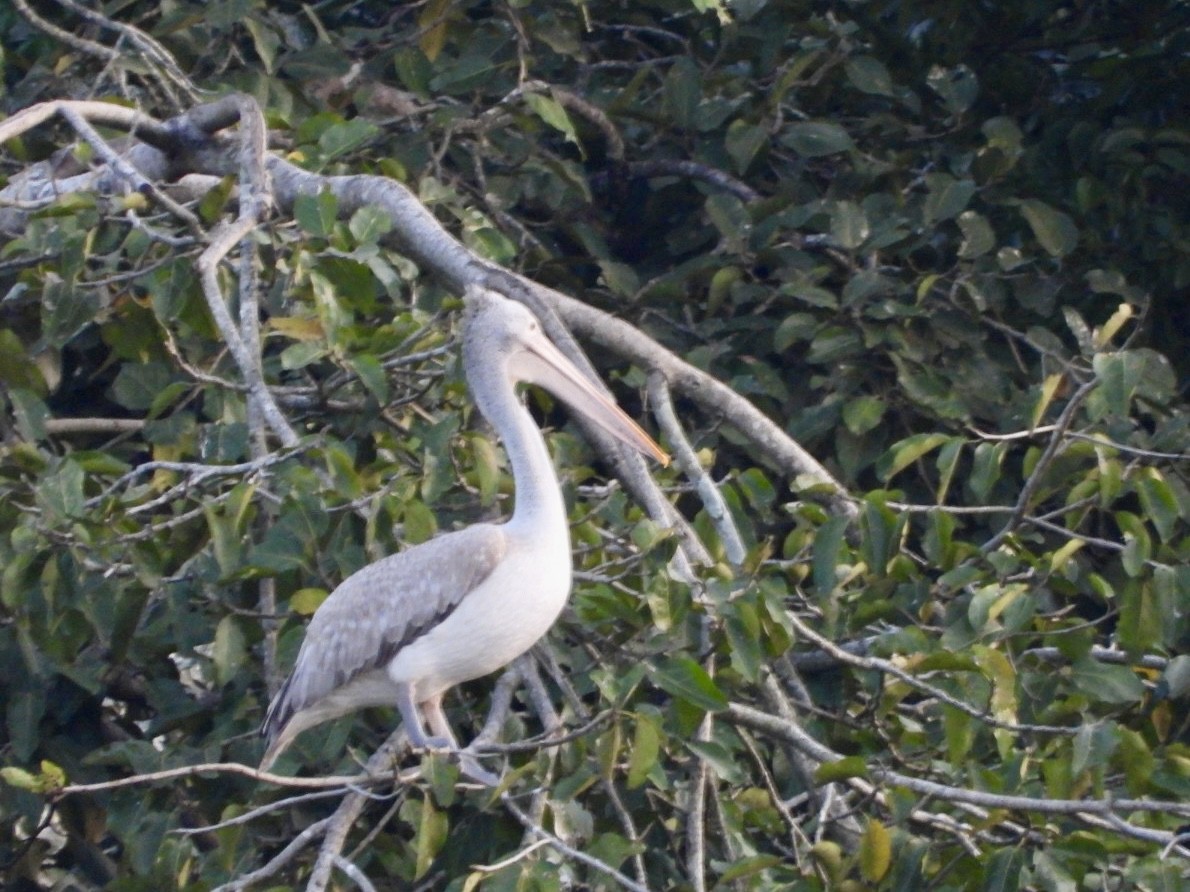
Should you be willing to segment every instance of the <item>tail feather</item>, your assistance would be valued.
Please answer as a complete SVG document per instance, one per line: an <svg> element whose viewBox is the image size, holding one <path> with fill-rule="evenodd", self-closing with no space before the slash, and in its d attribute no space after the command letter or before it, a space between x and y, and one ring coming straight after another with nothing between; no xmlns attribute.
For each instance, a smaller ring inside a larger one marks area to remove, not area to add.
<svg viewBox="0 0 1190 892"><path fill-rule="evenodd" d="M272 700L268 708L259 732L266 744L266 750L260 765L260 770L267 770L293 738L295 732L286 733L295 712L295 708L289 697L293 677L292 673L285 681Z"/></svg>

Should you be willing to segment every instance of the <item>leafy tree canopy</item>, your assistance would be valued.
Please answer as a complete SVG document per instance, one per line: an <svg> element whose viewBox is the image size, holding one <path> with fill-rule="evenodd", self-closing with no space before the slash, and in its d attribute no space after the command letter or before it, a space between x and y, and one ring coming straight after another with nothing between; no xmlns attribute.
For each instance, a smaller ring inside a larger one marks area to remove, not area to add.
<svg viewBox="0 0 1190 892"><path fill-rule="evenodd" d="M1190 567L1185 302L1190 276L1185 109L1190 12L1181 2L646 0L635 2L15 0L1 8L0 367L0 872L6 889L416 888L431 889L1173 889L1185 880L1190 789ZM514 489L501 449L472 409L457 356L457 293L475 280L529 302L572 356L581 342L623 406L658 432L678 460L648 472L587 438L546 397L532 393L570 504L577 580L567 613L530 660L457 691L449 705L456 726L489 742L510 796L459 784L456 765L401 748L394 711L378 710L305 734L278 769L309 789L254 775L262 713L322 598L357 567L447 530L509 514Z"/></svg>

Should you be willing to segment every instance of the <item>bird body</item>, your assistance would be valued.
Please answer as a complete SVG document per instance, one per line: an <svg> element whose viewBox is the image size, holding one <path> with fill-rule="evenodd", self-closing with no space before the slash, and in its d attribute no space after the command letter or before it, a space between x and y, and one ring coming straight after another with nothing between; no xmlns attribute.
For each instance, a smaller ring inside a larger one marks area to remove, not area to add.
<svg viewBox="0 0 1190 892"><path fill-rule="evenodd" d="M547 388L622 441L663 461L667 456L545 338L532 314L524 307L490 291L469 289L465 299L464 356L467 377L478 406L500 433L511 463L517 491L513 516L503 524L482 523L441 536L361 568L336 588L314 614L293 670L270 705L261 733L269 742L261 767L267 769L300 731L353 711L373 706L397 705L413 745L458 749L441 707L442 694L457 684L489 674L528 650L553 624L567 601L572 573L568 524L562 495L544 440L523 403L516 396L514 383L524 380ZM423 718L435 737L424 736Z"/></svg>

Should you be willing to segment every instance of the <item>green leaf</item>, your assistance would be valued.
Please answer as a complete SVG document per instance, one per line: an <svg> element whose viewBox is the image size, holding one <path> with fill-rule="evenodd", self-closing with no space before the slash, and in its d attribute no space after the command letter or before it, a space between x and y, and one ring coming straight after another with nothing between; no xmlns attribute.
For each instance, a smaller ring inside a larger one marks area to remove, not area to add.
<svg viewBox="0 0 1190 892"><path fill-rule="evenodd" d="M122 365L112 386L113 395L118 403L123 407L134 410L148 410L158 396L171 382L173 374L169 366L159 362L142 363L126 363Z"/></svg>
<svg viewBox="0 0 1190 892"><path fill-rule="evenodd" d="M763 509L771 506L776 497L776 491L772 483L761 469L753 467L746 469L738 474L736 479L742 492L752 507L758 509Z"/></svg>
<svg viewBox="0 0 1190 892"><path fill-rule="evenodd" d="M856 436L860 436L877 427L883 417L886 406L885 401L873 396L862 396L848 401L843 407L842 416L847 429Z"/></svg>
<svg viewBox="0 0 1190 892"><path fill-rule="evenodd" d="M1079 232L1072 219L1066 214L1038 200L1032 199L1021 202L1020 207L1022 213L1042 247L1053 257L1063 257L1073 251L1078 244Z"/></svg>
<svg viewBox="0 0 1190 892"><path fill-rule="evenodd" d="M968 179L957 179L945 173L934 173L924 176L928 191L923 210L927 225L952 218L960 214L966 207L976 190L975 181Z"/></svg>
<svg viewBox="0 0 1190 892"><path fill-rule="evenodd" d="M839 201L834 203L831 213L831 235L836 244L845 249L853 250L861 246L870 233L871 229L866 215L861 207L853 201Z"/></svg>
<svg viewBox="0 0 1190 892"><path fill-rule="evenodd" d="M946 504L947 497L952 480L959 463L965 443L962 437L952 437L948 443L943 446L936 459L936 466L939 472L939 480L937 485L936 502L940 505Z"/></svg>
<svg viewBox="0 0 1190 892"><path fill-rule="evenodd" d="M573 122L560 102L552 96L537 92L526 92L524 96L526 103L533 112L548 125L563 134L568 142L579 145L578 135Z"/></svg>
<svg viewBox="0 0 1190 892"><path fill-rule="evenodd" d="M863 778L868 776L868 765L866 760L859 756L848 756L832 762L824 762L814 771L814 780L817 785L826 784L846 780L853 777L859 777Z"/></svg>
<svg viewBox="0 0 1190 892"><path fill-rule="evenodd" d="M745 878L753 876L771 868L782 864L785 860L780 856L768 854L760 854L747 856L733 862L730 867L721 874L716 888L721 888Z"/></svg>
<svg viewBox="0 0 1190 892"><path fill-rule="evenodd" d="M850 82L858 89L865 93L873 95L894 96L893 80L886 66L873 56L855 56L848 59L845 65L845 72Z"/></svg>
<svg viewBox="0 0 1190 892"><path fill-rule="evenodd" d="M1119 728L1119 763L1124 772L1127 788L1132 795L1138 796L1142 795L1148 790L1150 779L1157 767L1156 760L1143 735L1129 728Z"/></svg>
<svg viewBox="0 0 1190 892"><path fill-rule="evenodd" d="M374 244L392 229L392 220L388 213L374 205L367 205L354 212L347 226L353 237L360 246Z"/></svg>
<svg viewBox="0 0 1190 892"><path fill-rule="evenodd" d="M705 711L716 712L727 708L728 702L726 697L703 668L692 659L682 656L675 656L649 668L649 675L658 686L670 693Z"/></svg>
<svg viewBox="0 0 1190 892"><path fill-rule="evenodd" d="M933 450L951 441L951 436L939 433L925 433L911 436L893 445L877 462L876 470L880 480L886 483L903 470Z"/></svg>
<svg viewBox="0 0 1190 892"><path fill-rule="evenodd" d="M1164 632L1171 619L1164 614L1152 583L1147 580L1137 580L1124 585L1119 600L1120 615L1117 630L1120 646L1131 654L1142 654L1164 644Z"/></svg>
<svg viewBox="0 0 1190 892"><path fill-rule="evenodd" d="M725 137L726 152L733 160L736 172L741 175L745 173L760 149L768 144L770 138L766 127L749 124L741 120L735 120L729 125Z"/></svg>
<svg viewBox="0 0 1190 892"><path fill-rule="evenodd" d="M350 359L349 363L367 389L375 398L382 407L387 406L389 399L389 383L384 369L377 357L367 354L359 354Z"/></svg>
<svg viewBox="0 0 1190 892"><path fill-rule="evenodd" d="M949 112L956 116L962 115L971 105L978 94L978 80L974 72L965 64L961 64L949 69L937 65L931 67L927 75L927 83L943 100Z"/></svg>
<svg viewBox="0 0 1190 892"><path fill-rule="evenodd" d="M47 390L45 381L37 366L28 355L20 339L9 329L0 329L0 383L12 388L25 389L39 396L44 396Z"/></svg>
<svg viewBox="0 0 1190 892"><path fill-rule="evenodd" d="M831 595L837 583L836 569L848 520L845 516L838 514L831 516L818 530L815 536L811 566L815 592L820 599L826 599Z"/></svg>
<svg viewBox="0 0 1190 892"><path fill-rule="evenodd" d="M37 793L45 792L41 777L21 768L13 766L6 766L0 769L0 778L10 786L30 792Z"/></svg>
<svg viewBox="0 0 1190 892"><path fill-rule="evenodd" d="M743 278L743 272L736 266L727 266L719 269L713 275L709 286L706 307L706 311L709 315L713 315L724 305L731 293L732 287ZM782 346L777 349L784 349Z"/></svg>
<svg viewBox="0 0 1190 892"><path fill-rule="evenodd" d="M316 195L300 194L294 199L294 216L299 226L308 234L320 238L325 238L329 236L337 219L337 200L334 194L328 190L323 190Z"/></svg>
<svg viewBox="0 0 1190 892"><path fill-rule="evenodd" d="M1114 724L1106 721L1087 722L1078 729L1072 744L1072 753L1071 770L1074 776L1080 775L1084 770L1091 769L1101 771L1107 767L1107 763L1119 744L1118 730Z"/></svg>
<svg viewBox="0 0 1190 892"><path fill-rule="evenodd" d="M782 293L788 294L813 307L834 309L839 306L838 296L833 292L827 289L808 282L796 282L782 287Z"/></svg>
<svg viewBox="0 0 1190 892"><path fill-rule="evenodd" d="M995 234L987 219L977 212L971 210L967 210L958 215L957 222L963 236L963 241L960 246L959 256L965 259L971 259L981 256L991 250L995 245Z"/></svg>
<svg viewBox="0 0 1190 892"><path fill-rule="evenodd" d="M738 598L728 609L730 610L725 621L725 628L731 647L731 659L733 668L750 681L758 681L764 657L762 646L762 631L759 617L754 604Z"/></svg>
<svg viewBox="0 0 1190 892"><path fill-rule="evenodd" d="M323 150L324 160L329 160L352 151L381 134L380 128L371 122L361 117L357 117L350 120L334 124L323 131L318 140L319 147ZM319 197L332 194L328 191L324 191Z"/></svg>
<svg viewBox="0 0 1190 892"><path fill-rule="evenodd" d="M1002 463L1007 452L1008 442L1002 441L993 443L982 442L977 445L974 453L972 470L968 478L968 483L976 499L981 503L986 502L992 489L1001 476Z"/></svg>
<svg viewBox="0 0 1190 892"><path fill-rule="evenodd" d="M45 439L47 435L46 422L50 416L50 410L34 391L24 388L14 388L8 393L16 423L17 429L23 439L30 442Z"/></svg>
<svg viewBox="0 0 1190 892"><path fill-rule="evenodd" d="M269 74L274 74L276 54L281 44L280 36L271 28L265 27L259 19L252 15L242 17L241 22L250 35L255 49L264 66L264 70Z"/></svg>
<svg viewBox="0 0 1190 892"><path fill-rule="evenodd" d="M1114 353L1097 353L1093 358L1093 367L1101 382L1099 392L1109 411L1120 416L1127 416L1130 410L1130 405L1141 379L1142 367L1135 354L1130 351L1122 351Z"/></svg>
<svg viewBox="0 0 1190 892"><path fill-rule="evenodd" d="M664 80L664 104L677 127L684 129L691 129L695 126L696 116L702 93L701 75L697 66L692 59L681 56L670 69Z"/></svg>
<svg viewBox="0 0 1190 892"><path fill-rule="evenodd" d="M731 752L721 744L713 740L688 739L684 742L686 747L708 765L718 777L728 783L737 784L743 783L747 776L733 758Z"/></svg>
<svg viewBox="0 0 1190 892"><path fill-rule="evenodd" d="M420 803L421 807L419 814L420 819L415 844L416 860L415 879L420 878L427 873L446 840L449 828L449 820L446 814L438 811L434 808L431 797L427 795Z"/></svg>
<svg viewBox="0 0 1190 892"><path fill-rule="evenodd" d="M64 519L82 517L84 509L84 489L85 475L82 467L72 459L66 459L54 473L45 477L38 488L39 499L45 507L58 517Z"/></svg>
<svg viewBox="0 0 1190 892"><path fill-rule="evenodd" d="M419 544L432 538L437 531L437 522L433 511L423 502L417 499L412 499L405 503L403 512L404 530L404 540L410 545Z"/></svg>
<svg viewBox="0 0 1190 892"><path fill-rule="evenodd" d="M839 125L827 122L798 122L788 126L782 138L782 142L794 149L800 155L811 158L825 156L849 150L854 146L853 141L845 129Z"/></svg>
<svg viewBox="0 0 1190 892"><path fill-rule="evenodd" d="M881 822L873 818L869 818L860 842L859 851L859 862L861 874L868 882L877 883L885 876L891 863L891 835Z"/></svg>
<svg viewBox="0 0 1190 892"><path fill-rule="evenodd" d="M1112 515L1123 534L1125 547L1121 554L1121 563L1126 573L1134 578L1142 575L1147 561L1151 558L1152 548L1151 538L1144 522L1136 515L1130 512L1116 511Z"/></svg>
<svg viewBox="0 0 1190 892"><path fill-rule="evenodd" d="M475 435L468 438L474 460L476 480L479 489L481 504L488 507L493 503L498 492L501 476L499 453L490 439L481 435Z"/></svg>
<svg viewBox="0 0 1190 892"><path fill-rule="evenodd" d="M1172 542L1177 524L1182 516L1182 508L1175 493L1158 469L1150 467L1139 470L1136 482L1136 487L1145 515L1155 526L1162 541L1167 543Z"/></svg>
<svg viewBox="0 0 1190 892"><path fill-rule="evenodd" d="M302 588L292 594L289 600L289 606L291 610L300 615L308 616L313 614L329 595L328 590L321 588Z"/></svg>
<svg viewBox="0 0 1190 892"><path fill-rule="evenodd" d="M222 618L217 627L211 655L215 671L216 683L221 686L230 682L234 679L247 659L247 641L239 621L236 617L229 615Z"/></svg>
<svg viewBox="0 0 1190 892"><path fill-rule="evenodd" d="M1033 852L1033 874L1035 883L1046 892L1077 892L1078 884L1070 874L1055 857L1043 850Z"/></svg>
<svg viewBox="0 0 1190 892"><path fill-rule="evenodd" d="M1143 684L1130 667L1103 663L1088 655L1075 662L1072 667L1072 679L1076 687L1090 697L1093 701L1112 704L1124 704L1137 703L1143 698L1145 689Z"/></svg>
<svg viewBox="0 0 1190 892"><path fill-rule="evenodd" d="M634 789L644 784L648 774L657 763L661 749L662 731L655 717L646 713L636 713L634 717L635 728L633 744L629 761L626 783L629 789Z"/></svg>
<svg viewBox="0 0 1190 892"><path fill-rule="evenodd" d="M996 850L987 861L987 865L983 870L983 881L980 892L1016 892L1021 888L1024 854L1020 849L1013 847L1004 847Z"/></svg>
<svg viewBox="0 0 1190 892"><path fill-rule="evenodd" d="M900 516L883 504L873 499L866 499L862 508L860 516L860 528L861 534L860 551L869 569L878 577L882 577L887 573L889 563L900 545L900 537L907 515Z"/></svg>

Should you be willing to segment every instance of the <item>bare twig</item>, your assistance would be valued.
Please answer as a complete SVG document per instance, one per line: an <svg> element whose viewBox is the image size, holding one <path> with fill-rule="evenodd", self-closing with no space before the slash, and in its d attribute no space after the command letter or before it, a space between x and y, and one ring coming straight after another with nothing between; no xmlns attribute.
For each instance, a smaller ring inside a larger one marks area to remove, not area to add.
<svg viewBox="0 0 1190 892"><path fill-rule="evenodd" d="M688 879L694 892L706 892L706 800L710 769L705 759L699 757L695 762L689 792L689 803L686 819L686 871ZM707 712L696 733L696 741L705 742L711 739L713 727L713 713Z"/></svg>
<svg viewBox="0 0 1190 892"><path fill-rule="evenodd" d="M695 485L705 509L720 537L728 562L735 567L742 566L747 553L738 529L723 498L710 474L703 468L676 415L667 381L659 372L652 372L648 379L648 390L651 403L661 429L665 433L669 447L673 450L678 467Z"/></svg>
<svg viewBox="0 0 1190 892"><path fill-rule="evenodd" d="M1024 518L1029 505L1041 481L1065 440L1064 434L1073 422L1074 416L1081 405L1099 383L1098 379L1093 379L1081 385L1070 398L1054 425L1047 445L1021 489L1012 515L1001 530L981 546L981 552L987 554L995 550L1016 528Z"/></svg>
<svg viewBox="0 0 1190 892"><path fill-rule="evenodd" d="M271 773L241 763L205 763L197 765L181 767L133 775L108 781L83 784L69 784L50 791L52 799L136 786L141 786L184 778L213 774L230 774L242 776L264 783L297 789L320 790L353 786L365 787L394 781L394 774L369 772L351 776L293 777ZM396 780L408 780L418 776L418 772L413 772L404 777L397 775Z"/></svg>
<svg viewBox="0 0 1190 892"><path fill-rule="evenodd" d="M798 633L834 657L841 663L863 669L878 671L895 677L916 689L926 693L946 704L990 726L1014 732L1027 732L1070 735L1078 733L1078 727L1014 723L998 719L902 669L890 661L879 658L854 654L837 645L815 631L790 611L787 617Z"/></svg>
<svg viewBox="0 0 1190 892"><path fill-rule="evenodd" d="M307 884L307 892L323 892L326 888L336 861L341 855L347 836L369 798L361 792L353 792L345 797L329 820L315 865ZM397 751L406 745L407 737L403 729L399 729L390 735L365 764L365 776L375 776L394 763L394 757Z"/></svg>
<svg viewBox="0 0 1190 892"><path fill-rule="evenodd" d="M1141 799L1105 799L1072 800L991 793L947 785L868 764L867 776L888 785L902 786L917 793L950 802L971 804L986 808L1076 816L1087 814L1103 816L1132 812L1143 812L1190 816L1190 803ZM741 703L730 702L724 714L727 718L766 734L788 741L816 762L829 763L840 760L842 756L814 739L796 723L782 719ZM1137 838L1165 843L1172 834L1148 831ZM1126 824L1129 833L1143 829ZM1152 833L1157 833L1161 840L1152 839Z"/></svg>
<svg viewBox="0 0 1190 892"><path fill-rule="evenodd" d="M543 840L565 857L583 864L615 880L619 885L634 892L649 892L648 887L633 880L618 870L597 858L572 847L534 821L519 807L508 793L503 793L500 798L506 809L533 835Z"/></svg>

